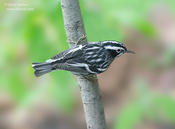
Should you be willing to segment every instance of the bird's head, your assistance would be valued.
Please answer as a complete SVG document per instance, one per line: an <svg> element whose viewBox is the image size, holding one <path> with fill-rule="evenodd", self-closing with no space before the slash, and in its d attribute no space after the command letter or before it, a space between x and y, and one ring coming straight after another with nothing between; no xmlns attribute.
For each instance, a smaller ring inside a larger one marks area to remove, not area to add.
<svg viewBox="0 0 175 129"><path fill-rule="evenodd" d="M126 53L136 54L134 53L136 52L127 49L122 43L115 41L104 41L102 42L101 42L105 49L111 53L111 54L114 58L118 57L123 54Z"/></svg>

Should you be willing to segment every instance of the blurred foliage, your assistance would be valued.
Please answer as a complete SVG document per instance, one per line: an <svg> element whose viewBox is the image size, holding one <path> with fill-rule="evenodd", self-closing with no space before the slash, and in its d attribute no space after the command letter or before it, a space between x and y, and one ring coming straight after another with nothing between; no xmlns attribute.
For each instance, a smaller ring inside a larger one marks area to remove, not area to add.
<svg viewBox="0 0 175 129"><path fill-rule="evenodd" d="M27 107L31 105L36 99L36 98L40 99L45 91L53 100L55 102L66 111L71 110L73 107L74 99L72 91L74 87L71 85L76 85L73 80L71 74L66 72L51 73L52 79L48 80L44 83L49 86L45 87L44 88L43 84L37 84L37 80L33 74L33 70L31 67L31 63L36 61L41 62L64 50L68 48L68 44L66 42L66 37L61 13L61 9L62 8L58 7L59 1L51 1L46 0L44 3L40 1L41 2L32 1L28 2L28 5L34 8L34 11L11 11L5 10L1 10L1 14L0 16L2 20L0 27L1 51L0 55L1 59L0 67L1 71L0 84L0 88L2 92L8 92L21 107ZM1 2L3 7L12 2L7 0ZM21 1L22 3L25 1Z"/></svg>
<svg viewBox="0 0 175 129"><path fill-rule="evenodd" d="M143 79L139 80L139 78L135 85L136 87L137 95L133 101L128 104L122 111L118 117L117 115L116 121L114 127L116 129L133 129L138 125L141 123L143 123L145 119L148 120L150 120L156 123L161 123L163 119L164 120L167 119L167 121L169 124L173 124L175 121L175 103L174 99L167 95L160 94L152 92L150 91L152 90L147 89L148 85Z"/></svg>

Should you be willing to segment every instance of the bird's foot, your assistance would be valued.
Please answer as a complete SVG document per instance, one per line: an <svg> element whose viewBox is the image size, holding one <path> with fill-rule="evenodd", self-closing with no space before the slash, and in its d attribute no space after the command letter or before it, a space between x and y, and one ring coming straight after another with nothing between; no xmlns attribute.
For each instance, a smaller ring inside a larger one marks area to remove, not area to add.
<svg viewBox="0 0 175 129"><path fill-rule="evenodd" d="M80 45L83 41L86 41L86 35L84 33L78 40L76 43L76 45Z"/></svg>
<svg viewBox="0 0 175 129"><path fill-rule="evenodd" d="M86 41L86 35L83 34L77 41L68 40L69 43L76 45L80 45L81 43Z"/></svg>

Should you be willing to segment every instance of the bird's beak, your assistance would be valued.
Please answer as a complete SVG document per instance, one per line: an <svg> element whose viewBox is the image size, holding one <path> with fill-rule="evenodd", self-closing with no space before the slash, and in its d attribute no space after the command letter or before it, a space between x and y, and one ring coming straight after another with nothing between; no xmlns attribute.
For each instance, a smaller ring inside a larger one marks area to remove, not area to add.
<svg viewBox="0 0 175 129"><path fill-rule="evenodd" d="M127 49L126 53L136 54L134 51L128 50Z"/></svg>

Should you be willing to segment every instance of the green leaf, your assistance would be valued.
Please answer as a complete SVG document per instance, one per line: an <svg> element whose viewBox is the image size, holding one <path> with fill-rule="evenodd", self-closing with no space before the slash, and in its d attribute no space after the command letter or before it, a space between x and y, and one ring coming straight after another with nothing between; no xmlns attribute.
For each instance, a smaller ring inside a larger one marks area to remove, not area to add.
<svg viewBox="0 0 175 129"><path fill-rule="evenodd" d="M165 118L167 117L170 122L173 122L171 121L175 122L175 99L172 98L168 96L162 95L160 95L156 97L155 102L157 106L157 109L158 107L159 111L162 111L159 113L163 113Z"/></svg>
<svg viewBox="0 0 175 129"><path fill-rule="evenodd" d="M135 125L139 124L144 114L144 109L142 105L140 103L136 102L129 105L129 106L122 111L116 120L114 128L117 129L130 129L134 128Z"/></svg>
<svg viewBox="0 0 175 129"><path fill-rule="evenodd" d="M72 78L72 76L69 72L63 71L58 71L60 72L55 72L51 74L53 79L54 79L53 82L53 86L51 87L49 93L50 91L51 96L58 107L62 109L62 111L71 112L73 110L74 104L75 99L73 95L73 88L76 88L72 86L76 85L76 82L75 84Z"/></svg>

